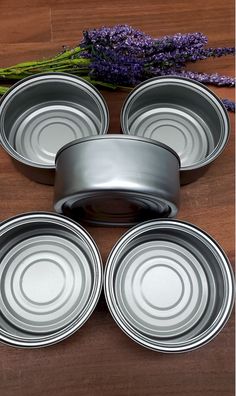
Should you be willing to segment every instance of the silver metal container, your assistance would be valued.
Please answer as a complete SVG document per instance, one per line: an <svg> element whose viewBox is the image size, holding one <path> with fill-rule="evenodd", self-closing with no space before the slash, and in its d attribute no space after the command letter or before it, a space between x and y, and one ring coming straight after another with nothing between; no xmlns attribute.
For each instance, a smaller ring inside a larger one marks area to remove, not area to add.
<svg viewBox="0 0 236 396"><path fill-rule="evenodd" d="M229 317L233 306L234 296L234 285L232 268L225 254L219 245L208 235L198 228L190 224L175 220L157 220L138 225L126 233L117 243L110 254L105 269L104 284L105 294L108 306L116 322L126 334L139 344L156 351L165 352L180 352L189 351L204 345L215 337L222 329Z"/></svg>
<svg viewBox="0 0 236 396"><path fill-rule="evenodd" d="M72 221L56 214L44 213L26 213L10 219L0 224L0 341L12 346L29 348L49 346L64 339L69 336L81 327L89 317L97 304L100 295L102 284L102 266L100 254L94 242L87 232L80 226Z"/></svg>
<svg viewBox="0 0 236 396"><path fill-rule="evenodd" d="M55 210L79 221L100 225L127 225L134 224L146 219L161 217L171 217L176 214L179 201L179 159L176 153L165 145L144 138L119 135L106 135L81 139L65 146L57 153L56 162L55 197L54 202Z"/></svg>
<svg viewBox="0 0 236 396"><path fill-rule="evenodd" d="M178 153L181 162L180 177L181 184L186 184L195 180L203 174L211 163L221 154L228 140L230 127L228 115L223 104L217 96L207 88L201 84L188 79L175 77L158 77L146 81L133 90L127 98L123 106L121 113L121 126L124 133L153 139L168 145Z"/></svg>
<svg viewBox="0 0 236 396"><path fill-rule="evenodd" d="M78 77L63 73L49 73L47 74L40 74L27 78L16 84L4 95L0 103L0 141L2 146L13 159L17 167L28 177L36 181L47 184L53 184L55 171L55 155L60 148L69 142L82 137L106 133L108 128L109 120L107 105L99 92L89 83Z"/></svg>

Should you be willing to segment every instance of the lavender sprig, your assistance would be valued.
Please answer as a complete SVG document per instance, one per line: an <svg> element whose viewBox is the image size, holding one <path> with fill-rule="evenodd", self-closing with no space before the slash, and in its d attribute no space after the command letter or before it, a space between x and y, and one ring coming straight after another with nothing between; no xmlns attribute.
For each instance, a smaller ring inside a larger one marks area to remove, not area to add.
<svg viewBox="0 0 236 396"><path fill-rule="evenodd" d="M193 48L198 49L203 47L207 42L208 41L206 36L201 33L197 32L195 33L190 33L184 34L178 33L174 35L170 36L164 36L160 38L154 39L155 44L158 48L159 51L168 51L173 50L178 48L179 49Z"/></svg>
<svg viewBox="0 0 236 396"><path fill-rule="evenodd" d="M232 101L228 99L222 99L222 101L226 109L231 112L235 112L235 102Z"/></svg>
<svg viewBox="0 0 236 396"><path fill-rule="evenodd" d="M208 57L212 56L213 57L220 57L228 55L235 55L235 47L219 47L217 48L210 48L202 49L202 54L204 55L205 53L206 57Z"/></svg>
<svg viewBox="0 0 236 396"><path fill-rule="evenodd" d="M234 87L235 85L235 79L227 76L221 75L217 73L210 74L204 73L200 73L189 71L181 71L171 70L167 72L169 73L164 73L170 75L174 75L191 79L202 83L203 84L208 84L223 87Z"/></svg>
<svg viewBox="0 0 236 396"><path fill-rule="evenodd" d="M148 35L127 25L118 25L110 28L104 27L83 32L84 36L81 46L91 53L91 60L103 59L111 62L123 64L136 63L144 62L150 66L158 67L164 70L172 68L181 69L185 66L187 62L195 62L199 60L205 59L211 56L218 57L230 54L234 54L234 48L211 48L207 49L203 47L207 42L207 37L200 33L176 34L172 36L165 36L157 39L153 39ZM90 66L94 70L94 64Z"/></svg>
<svg viewBox="0 0 236 396"><path fill-rule="evenodd" d="M121 85L131 87L153 76L174 75L185 77L208 84L231 87L235 85L235 80L230 77L220 75L216 73L209 74L186 71L187 64L211 57L218 57L235 54L235 49L231 47L215 48L206 48L207 38L204 34L198 32L182 34L178 33L174 35L155 38L139 30L127 25L117 25L112 27L105 27L84 31L82 41L77 47L70 49L66 47L57 55L49 59L22 63L5 68L0 68L0 79L4 81L20 79L37 73L50 72L68 72L82 77L96 85L100 85L115 88ZM0 95L5 92L6 87L0 87ZM232 104L225 102L229 109L233 109Z"/></svg>
<svg viewBox="0 0 236 396"><path fill-rule="evenodd" d="M171 51L161 52L156 53L148 59L147 64L153 67L158 67L163 70L167 70L173 68L177 69L181 69L186 66L187 62L194 62L212 57L220 57L228 55L235 55L235 48L231 47L227 48L228 47L218 48L203 48L197 49L193 47L187 48L177 48Z"/></svg>
<svg viewBox="0 0 236 396"><path fill-rule="evenodd" d="M135 86L143 80L143 75L144 69L142 65L138 63L130 62L124 63L120 63L108 62L102 59L97 59L91 64L90 69L89 75L92 79L96 80L98 79L105 82L114 84L120 86Z"/></svg>
<svg viewBox="0 0 236 396"><path fill-rule="evenodd" d="M110 52L110 53L115 51L117 56L122 55L135 56L139 58L145 58L151 49L152 50L154 42L153 38L150 36L137 29L135 29L127 25L117 25L111 28L107 27L104 27L83 32L83 39L81 43L80 42L80 47L90 51L92 55L96 56L103 57L104 53Z"/></svg>

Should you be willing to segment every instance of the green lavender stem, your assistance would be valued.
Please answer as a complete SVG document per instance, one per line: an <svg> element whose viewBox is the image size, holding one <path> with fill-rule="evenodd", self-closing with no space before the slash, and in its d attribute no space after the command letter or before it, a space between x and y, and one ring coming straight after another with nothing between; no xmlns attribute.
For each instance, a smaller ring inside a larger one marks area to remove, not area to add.
<svg viewBox="0 0 236 396"><path fill-rule="evenodd" d="M49 63L66 59L74 59L71 57L73 57L84 50L79 47L77 47L71 50L68 50L62 53L60 53L53 57L48 59L45 59L37 61L31 61L19 63L6 68L0 68L0 71L5 70L17 69L24 68L29 68L37 66L42 66Z"/></svg>
<svg viewBox="0 0 236 396"><path fill-rule="evenodd" d="M4 95L9 89L9 87L0 86L0 96Z"/></svg>
<svg viewBox="0 0 236 396"><path fill-rule="evenodd" d="M86 69L87 73L90 62L89 59L78 57L78 54L83 50L79 47L77 47L72 50L68 50L50 59L38 61L25 62L21 63L8 67L4 68L0 68L0 79L5 80L17 80L28 76L33 74L46 72L65 71L69 71L71 67L78 68L78 75L80 75L80 70L84 74Z"/></svg>
<svg viewBox="0 0 236 396"><path fill-rule="evenodd" d="M61 72L65 72L73 74L81 77L88 81L94 85L108 88L112 89L116 89L118 87L116 85L99 81L92 80L88 75L89 71L90 59L84 58L78 55L85 50L78 47L71 50L67 50L62 53L58 54L54 57L47 59L36 61L23 62L9 67L4 68L0 68L0 80L5 81L16 80L20 80L24 78L28 77L37 73ZM0 96L6 93L10 87L0 86Z"/></svg>

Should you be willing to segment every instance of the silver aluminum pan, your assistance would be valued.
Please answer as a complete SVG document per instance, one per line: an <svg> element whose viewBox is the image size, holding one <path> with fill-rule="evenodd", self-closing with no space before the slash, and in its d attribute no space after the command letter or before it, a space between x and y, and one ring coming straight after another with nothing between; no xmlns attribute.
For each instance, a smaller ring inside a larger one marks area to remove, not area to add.
<svg viewBox="0 0 236 396"><path fill-rule="evenodd" d="M230 316L234 300L234 284L232 268L222 248L207 234L200 229L190 224L175 220L167 220L163 219L144 223L133 228L124 235L116 244L110 254L105 267L104 284L105 294L108 306L113 317L122 330L135 341L143 346L159 352L179 352L190 351L203 345L211 340L220 332Z"/></svg>
<svg viewBox="0 0 236 396"><path fill-rule="evenodd" d="M54 184L55 156L58 150L67 143L76 139L83 137L107 133L109 122L108 108L103 98L96 88L81 78L63 73L47 73L32 76L17 83L2 97L0 104L0 141L2 146L12 158L19 169L27 176L36 181L48 184Z"/></svg>
<svg viewBox="0 0 236 396"><path fill-rule="evenodd" d="M100 255L95 243L89 235L82 227L70 220L56 214L39 212L23 214L5 221L0 226L0 304L1 308L0 321L0 341L12 346L29 348L49 346L64 339L72 334L82 326L89 317L97 304L100 295L102 284L102 265Z"/></svg>
<svg viewBox="0 0 236 396"><path fill-rule="evenodd" d="M229 118L226 110L220 99L211 91L200 83L185 78L166 76L168 77L161 77L153 78L142 83L133 90L128 96L121 111L121 125L123 133L143 137L150 138L168 145L178 153L181 163L180 174L181 184L185 184L193 181L204 174L210 164L221 154L227 143L230 130Z"/></svg>
<svg viewBox="0 0 236 396"><path fill-rule="evenodd" d="M179 159L176 153L164 145L144 138L110 134L108 135L86 138L70 143L59 151L56 158L56 170L54 206L56 211L69 216L79 221L100 225L128 225L152 218L176 216L179 202Z"/></svg>

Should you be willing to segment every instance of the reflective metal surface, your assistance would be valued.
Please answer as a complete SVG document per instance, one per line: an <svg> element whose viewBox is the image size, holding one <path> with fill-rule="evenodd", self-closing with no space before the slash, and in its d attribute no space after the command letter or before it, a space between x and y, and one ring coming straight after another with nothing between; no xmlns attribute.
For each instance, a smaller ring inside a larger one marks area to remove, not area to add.
<svg viewBox="0 0 236 396"><path fill-rule="evenodd" d="M203 345L212 339L223 327L230 315L233 304L233 275L231 267L223 251L211 237L193 225L175 220L157 220L144 223L128 231L117 243L113 249L107 261L104 282L105 294L109 308L114 318L123 331L134 340L142 345L154 350L164 352L181 352L191 350Z"/></svg>
<svg viewBox="0 0 236 396"><path fill-rule="evenodd" d="M79 328L89 317L96 305L100 294L102 283L102 265L98 250L94 242L82 227L63 217L55 214L43 213L29 213L8 220L0 225L0 304L1 308L0 321L0 340L14 346L27 347L36 347L50 345L67 337Z"/></svg>
<svg viewBox="0 0 236 396"><path fill-rule="evenodd" d="M56 162L55 196L54 203L55 210L79 221L101 225L130 225L141 221L158 217L172 217L177 213L179 198L179 160L177 154L164 145L154 142L149 139L120 135L106 135L81 139L62 148L57 155Z"/></svg>
<svg viewBox="0 0 236 396"><path fill-rule="evenodd" d="M53 183L55 164L55 156L58 150L67 143L79 138L89 136L106 133L109 125L108 110L105 101L97 90L90 84L78 77L61 73L50 73L37 75L26 79L14 85L3 98L0 105L0 119L1 123L0 136L1 143L5 150L16 160L31 168L31 177L37 181L48 183ZM48 170L51 170L51 180L48 179Z"/></svg>
<svg viewBox="0 0 236 396"><path fill-rule="evenodd" d="M194 180L204 173L205 167L213 161L223 150L227 142L229 134L229 122L227 113L222 103L215 94L201 84L186 79L175 77L161 77L148 80L135 88L127 98L123 106L121 114L121 124L123 132L126 134L150 138L166 144L178 153L181 161L181 183L184 184Z"/></svg>

